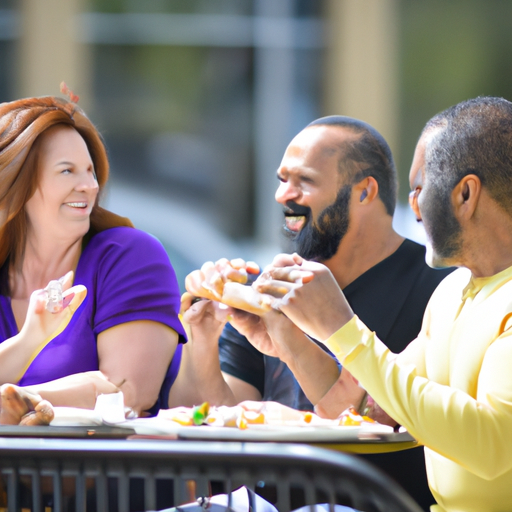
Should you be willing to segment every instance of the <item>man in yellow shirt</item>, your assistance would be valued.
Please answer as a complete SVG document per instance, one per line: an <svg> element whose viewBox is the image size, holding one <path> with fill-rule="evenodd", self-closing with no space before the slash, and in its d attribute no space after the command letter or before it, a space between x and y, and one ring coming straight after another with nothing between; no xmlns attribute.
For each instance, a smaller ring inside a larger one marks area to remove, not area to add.
<svg viewBox="0 0 512 512"><path fill-rule="evenodd" d="M428 237L427 262L432 266L462 266L446 278L432 295L419 336L399 355L393 354L353 313L328 269L321 264L302 260L298 255L277 257L270 273L273 278L260 286L259 290L281 297L276 284L290 291L275 305L306 333L324 342L378 403L424 445L429 483L438 504L432 507L432 511L461 512L504 512L512 509L512 342L512 103L500 98L485 97L466 101L435 116L427 125L417 146L410 174L411 204L419 221L423 222ZM303 280L296 280L298 270Z"/></svg>

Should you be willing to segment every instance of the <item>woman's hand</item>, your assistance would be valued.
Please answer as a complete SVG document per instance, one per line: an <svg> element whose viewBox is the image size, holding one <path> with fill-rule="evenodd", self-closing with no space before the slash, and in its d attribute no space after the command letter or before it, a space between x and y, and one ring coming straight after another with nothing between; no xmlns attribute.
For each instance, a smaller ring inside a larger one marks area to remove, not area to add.
<svg viewBox="0 0 512 512"><path fill-rule="evenodd" d="M56 336L61 333L68 324L71 318L84 299L87 293L86 287L79 285L71 287L73 273L71 272L62 278L63 298L62 304L55 308L53 313L46 309L47 293L43 290L37 290L31 295L26 317L21 331L16 335L7 339L0 344L0 383L17 383L21 379L29 365L44 347Z"/></svg>
<svg viewBox="0 0 512 512"><path fill-rule="evenodd" d="M71 286L73 279L73 271L66 274L61 280L63 292L62 293L62 305L55 308L55 312L49 312L46 307L48 296L47 290L37 290L32 293L30 300L26 318L23 326L20 332L20 336L28 340L36 340L40 343L48 342L63 331L68 324L73 315L85 298L87 294L87 289L82 285Z"/></svg>
<svg viewBox="0 0 512 512"><path fill-rule="evenodd" d="M42 399L40 395L31 392L23 388L10 384L5 384L0 387L0 424L5 425L27 425L31 426L40 425L48 425L54 417L54 413L52 405L47 401Z"/></svg>

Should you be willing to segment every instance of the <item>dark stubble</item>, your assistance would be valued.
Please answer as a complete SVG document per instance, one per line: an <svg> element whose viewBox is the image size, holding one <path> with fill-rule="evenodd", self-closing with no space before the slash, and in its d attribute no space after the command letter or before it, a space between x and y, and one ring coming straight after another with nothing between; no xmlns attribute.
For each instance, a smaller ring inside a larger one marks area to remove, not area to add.
<svg viewBox="0 0 512 512"><path fill-rule="evenodd" d="M321 212L316 220L312 219L311 209L297 204L292 201L287 202L285 212L297 215L306 215L306 224L298 233L285 229L286 234L294 243L296 252L305 259L323 262L332 258L337 251L340 243L347 232L349 225L349 207L351 195L352 185L345 185L339 190L335 201Z"/></svg>
<svg viewBox="0 0 512 512"><path fill-rule="evenodd" d="M461 227L453 211L450 199L451 192L436 186L432 186L428 192L428 196L425 198L422 215L424 224L429 236L435 261L433 261L435 268L439 267L450 266L442 262L455 258L460 251L462 242L461 233Z"/></svg>

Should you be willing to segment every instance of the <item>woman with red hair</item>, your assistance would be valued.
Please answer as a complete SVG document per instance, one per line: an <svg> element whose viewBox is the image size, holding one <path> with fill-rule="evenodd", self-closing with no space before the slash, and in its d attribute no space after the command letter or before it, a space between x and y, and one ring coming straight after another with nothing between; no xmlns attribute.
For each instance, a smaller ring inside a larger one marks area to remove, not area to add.
<svg viewBox="0 0 512 512"><path fill-rule="evenodd" d="M18 100L0 105L0 383L12 383L49 401L54 405L93 408L98 394L123 391L126 405L139 414L155 414L160 407L167 407L169 391L179 367L185 334L178 318L180 295L174 271L162 246L155 238L134 228L129 220L118 216L100 207L98 201L108 179L109 166L104 144L96 128L76 104L53 96ZM49 281L64 275L64 296L74 276L72 292L77 296L67 308L63 325L44 340L41 333L27 341L27 336L22 336L25 320L50 321L52 313L35 313L35 305L29 306L29 300L34 291L43 289ZM69 308L75 313L70 319Z"/></svg>

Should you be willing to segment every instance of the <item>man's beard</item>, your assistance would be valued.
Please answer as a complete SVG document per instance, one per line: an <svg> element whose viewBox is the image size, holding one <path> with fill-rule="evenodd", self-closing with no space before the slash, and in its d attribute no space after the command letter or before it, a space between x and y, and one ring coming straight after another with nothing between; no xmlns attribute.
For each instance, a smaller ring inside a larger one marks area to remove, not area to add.
<svg viewBox="0 0 512 512"><path fill-rule="evenodd" d="M428 195L425 199L422 216L429 241L430 247L427 247L427 264L434 268L442 268L454 265L453 259L457 257L461 249L462 242L461 233L461 227L453 212L450 200L450 194L443 193L442 190L432 188L428 191Z"/></svg>
<svg viewBox="0 0 512 512"><path fill-rule="evenodd" d="M349 228L349 208L352 186L346 185L339 190L335 202L324 209L315 221L311 220L311 208L298 205L292 201L286 203L286 212L298 215L305 215L305 225L298 233L285 229L286 234L293 240L296 252L305 259L323 262L328 260L336 254L340 243Z"/></svg>

